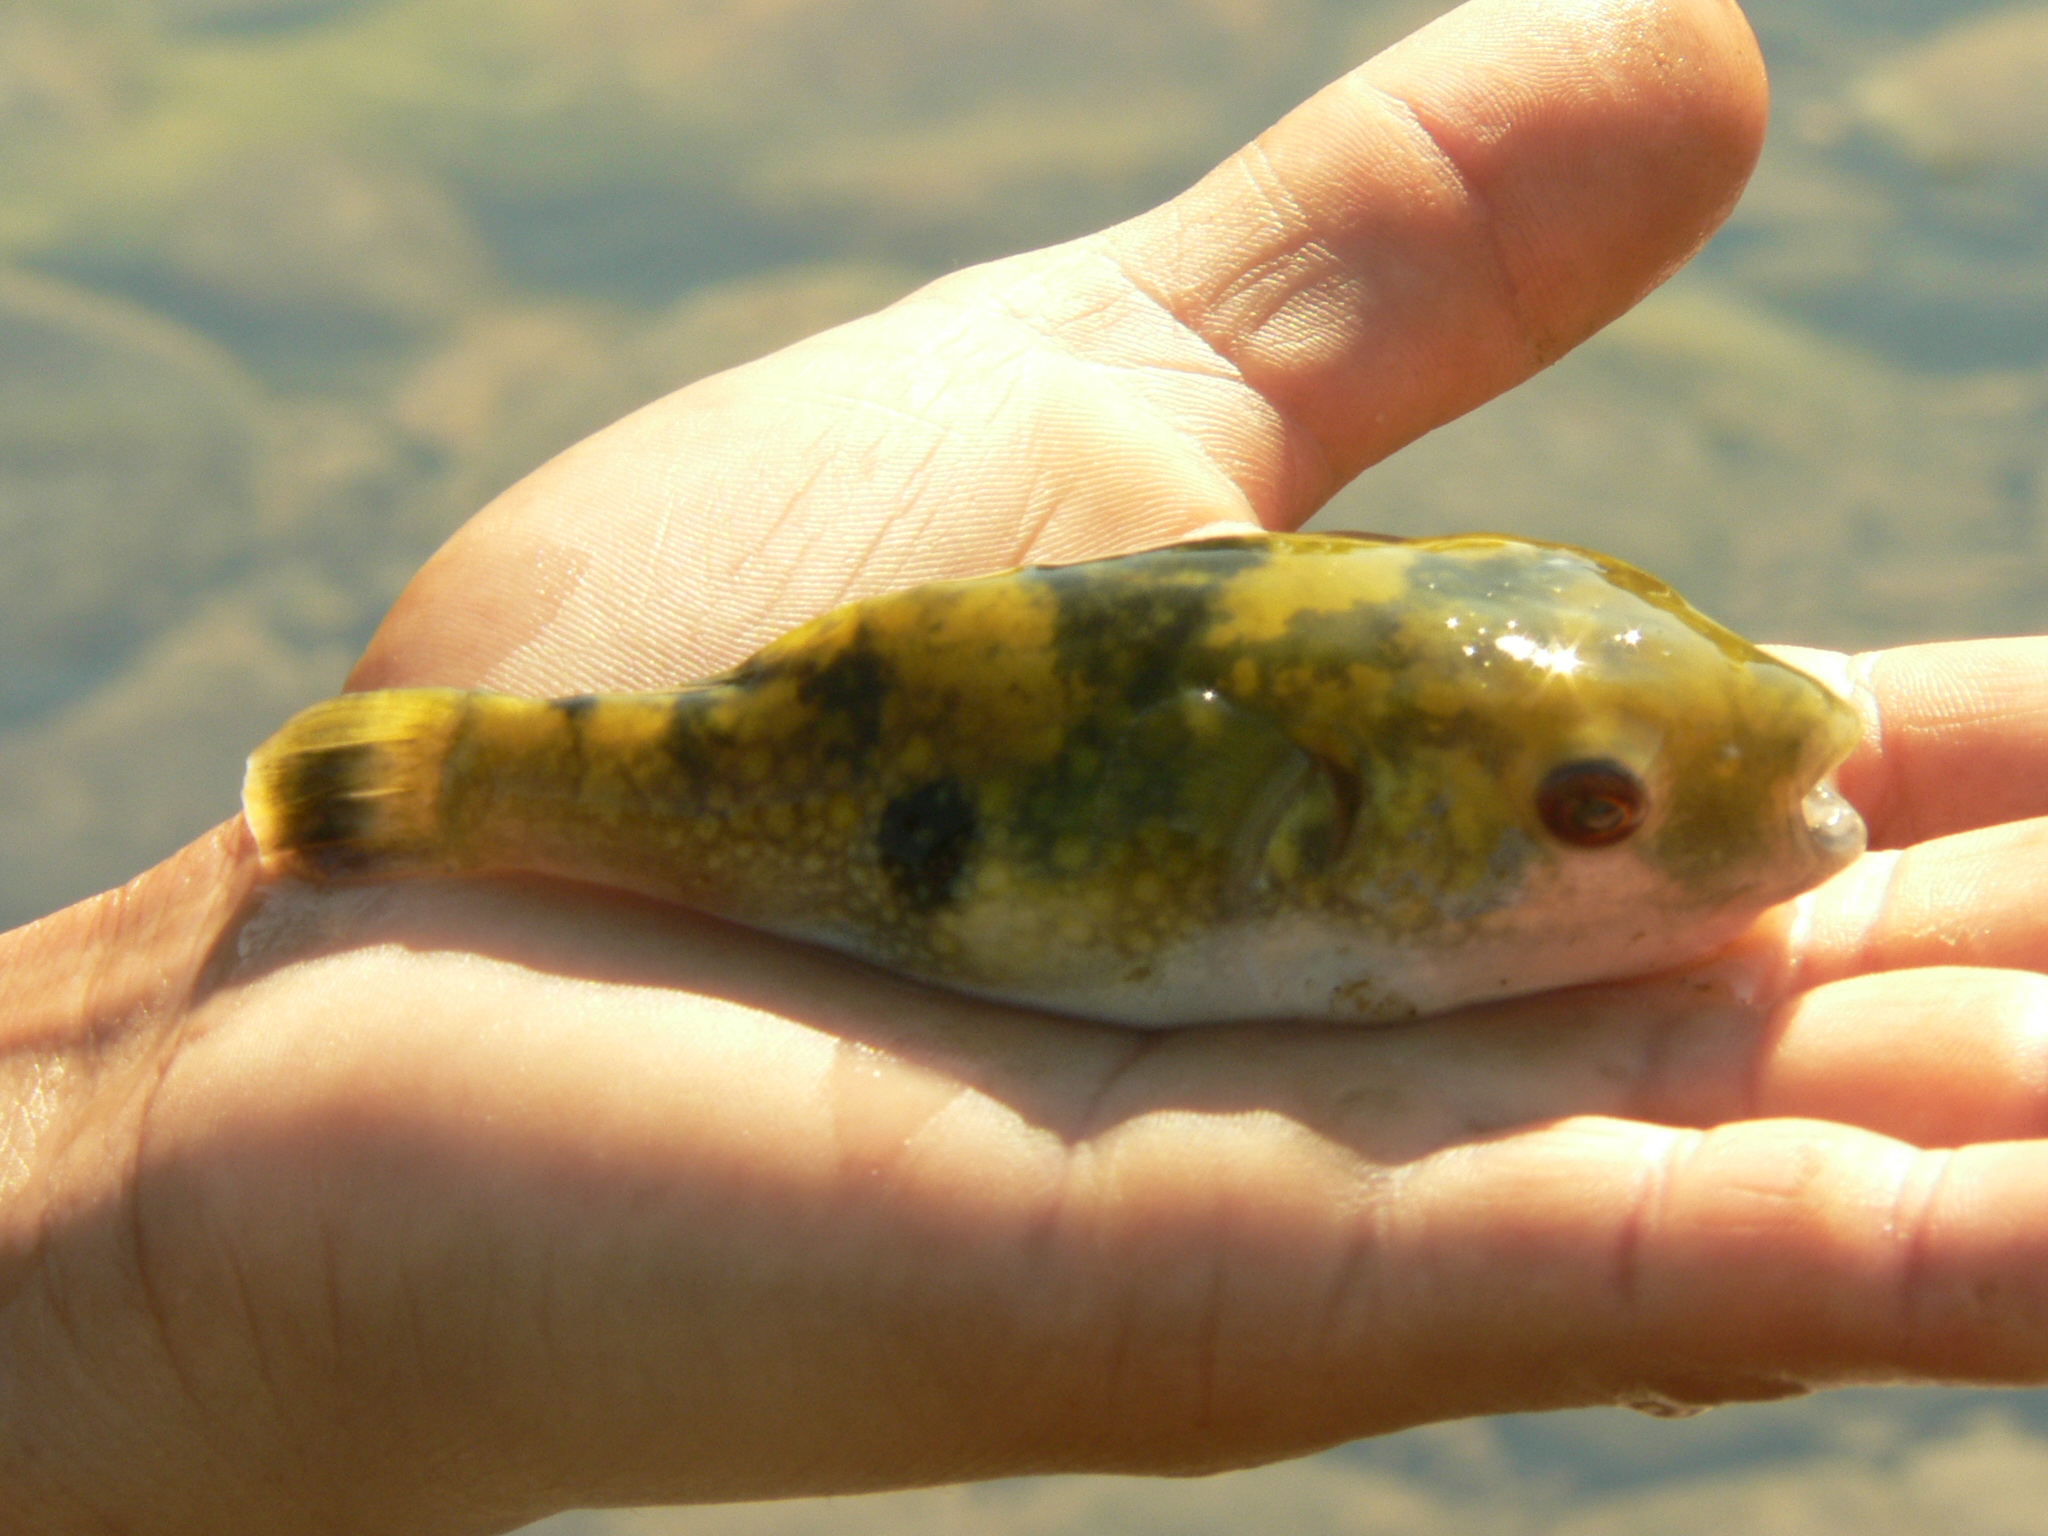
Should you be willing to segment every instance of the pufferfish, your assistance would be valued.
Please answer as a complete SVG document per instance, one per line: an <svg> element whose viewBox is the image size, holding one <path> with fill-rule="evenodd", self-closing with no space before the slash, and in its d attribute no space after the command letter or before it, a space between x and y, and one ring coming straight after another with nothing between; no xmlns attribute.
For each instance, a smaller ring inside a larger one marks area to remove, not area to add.
<svg viewBox="0 0 2048 1536"><path fill-rule="evenodd" d="M1837 872L1863 850L1864 826L1830 781L1859 735L1857 714L1829 688L1694 611L1663 583L1619 561L1581 549L1490 535L1409 539L1251 534L923 586L851 602L784 635L727 673L676 692L535 700L439 688L343 695L300 713L250 758L243 798L267 868L318 881L528 870L650 894L965 992L1098 1020L1148 1026L1291 1017L1375 1022L1673 966L1719 948L1762 911Z"/></svg>

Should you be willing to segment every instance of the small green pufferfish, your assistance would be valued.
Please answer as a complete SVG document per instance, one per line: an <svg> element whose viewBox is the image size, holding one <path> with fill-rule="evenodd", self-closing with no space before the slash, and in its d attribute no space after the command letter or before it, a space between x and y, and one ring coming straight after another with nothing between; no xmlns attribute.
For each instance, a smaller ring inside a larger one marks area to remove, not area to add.
<svg viewBox="0 0 2048 1536"><path fill-rule="evenodd" d="M348 694L304 710L249 759L244 804L268 870L323 881L528 870L647 893L966 992L1095 1019L1154 1026L1283 1016L1382 1022L1481 1000L1654 971L1701 956L1859 855L1865 828L1829 780L1858 737L1857 714L1828 688L1695 612L1662 583L1616 560L1576 548L1481 534L1410 541L1365 536L1255 535L1212 538L1108 559L930 584L849 603L784 635L729 672L676 692L532 700L439 688Z"/></svg>

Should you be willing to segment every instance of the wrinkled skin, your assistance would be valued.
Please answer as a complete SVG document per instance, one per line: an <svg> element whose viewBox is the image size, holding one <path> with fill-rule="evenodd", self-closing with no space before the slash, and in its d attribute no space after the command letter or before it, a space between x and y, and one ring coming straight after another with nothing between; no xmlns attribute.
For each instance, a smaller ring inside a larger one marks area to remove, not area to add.
<svg viewBox="0 0 2048 1536"><path fill-rule="evenodd" d="M573 1503L755 1497L1051 1469L1183 1470L1241 1464L1450 1415L1622 1400L1724 1401L1871 1378L2048 1379L2048 888L2048 645L2013 642L1897 651L1847 665L1874 727L1842 776L1880 851L1695 975L1541 999L1390 1030L1214 1029L1143 1036L969 1002L647 902L533 880L324 893L256 887L249 839L232 824L126 888L6 938L0 957L0 1509L32 1531L488 1531ZM1096 238L951 276L888 311L653 405L568 453L484 511L420 574L357 671L360 685L453 683L549 694L642 687L714 671L838 599L923 578L1083 556L1232 525L1293 526L1361 466L1531 373L1624 309L1697 246L1737 195L1763 130L1763 76L1742 18L1717 0L1477 1L1330 87L1178 201Z"/></svg>

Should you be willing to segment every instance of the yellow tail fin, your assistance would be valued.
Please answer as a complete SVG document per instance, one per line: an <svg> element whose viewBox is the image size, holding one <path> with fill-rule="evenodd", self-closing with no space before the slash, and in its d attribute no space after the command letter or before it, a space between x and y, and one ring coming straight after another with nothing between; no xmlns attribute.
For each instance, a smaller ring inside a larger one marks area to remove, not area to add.
<svg viewBox="0 0 2048 1536"><path fill-rule="evenodd" d="M257 840L265 868L326 879L371 877L446 867L450 862L442 833L440 806L444 766L452 739L464 718L467 695L455 689L414 689L342 695L300 712L249 757L243 790L244 814Z"/></svg>

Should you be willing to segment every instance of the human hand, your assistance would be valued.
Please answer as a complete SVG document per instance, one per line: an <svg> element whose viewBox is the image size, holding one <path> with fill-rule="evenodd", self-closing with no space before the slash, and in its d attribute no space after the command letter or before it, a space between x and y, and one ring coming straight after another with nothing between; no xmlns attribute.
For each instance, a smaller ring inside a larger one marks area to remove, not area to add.
<svg viewBox="0 0 2048 1536"><path fill-rule="evenodd" d="M0 1164L0 1390L0 1489L38 1528L488 1530L573 1503L761 1497L1051 1469L1178 1470L1243 1463L1449 1415L1604 1401L1700 1402L1894 1375L2036 1380L2047 1374L2048 1144L2025 1142L2044 1118L2042 830L2048 648L2020 643L1894 653L1862 673L1882 724L1843 775L1881 846L1896 845L1694 975L1544 998L1391 1030L1250 1027L1138 1036L938 994L825 955L615 894L523 880L260 891L238 823L135 885L7 940L0 1082L13 1109ZM1762 78L1740 16L1709 2L1549 8L1492 0L1457 13L1331 88L1180 201L1093 240L955 275L886 312L657 403L558 459L482 514L419 576L357 671L358 684L463 683L540 693L666 685L716 669L839 598L930 577L1097 554L1231 524L1294 525L1361 466L1534 371L1623 309L1694 248L1734 199L1762 129Z"/></svg>

